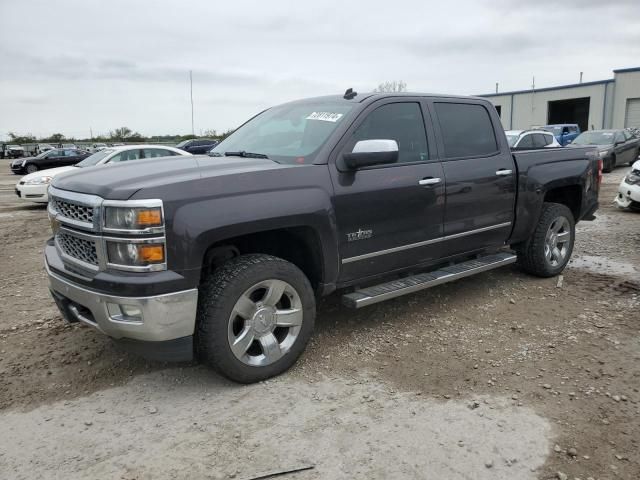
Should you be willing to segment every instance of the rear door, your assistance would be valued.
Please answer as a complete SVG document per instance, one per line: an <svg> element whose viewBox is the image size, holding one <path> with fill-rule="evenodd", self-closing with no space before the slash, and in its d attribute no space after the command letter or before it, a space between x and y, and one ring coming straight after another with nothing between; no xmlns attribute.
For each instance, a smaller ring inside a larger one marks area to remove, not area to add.
<svg viewBox="0 0 640 480"><path fill-rule="evenodd" d="M334 188L334 206L337 223L341 261L340 281L345 282L432 262L440 257L444 204L444 177L441 163L436 158L435 140L428 113L421 104L421 98L404 97L400 99L386 99L373 103L363 111L338 144L329 166ZM356 142L369 139L394 139L399 145L398 163L366 167L355 171L340 171L336 165L336 159L345 153L351 152Z"/></svg>
<svg viewBox="0 0 640 480"><path fill-rule="evenodd" d="M459 101L443 99L430 102L437 119L434 123L438 140L438 147L446 181L446 200L444 224L444 255L450 256L485 248L503 245L509 236L513 222L516 185L516 172L515 163L497 118L493 121L486 103L479 101Z"/></svg>

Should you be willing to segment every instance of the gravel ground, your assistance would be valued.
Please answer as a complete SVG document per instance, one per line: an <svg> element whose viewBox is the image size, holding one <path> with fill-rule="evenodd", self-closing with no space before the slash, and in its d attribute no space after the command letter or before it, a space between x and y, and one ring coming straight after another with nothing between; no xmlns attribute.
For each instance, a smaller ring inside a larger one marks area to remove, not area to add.
<svg viewBox="0 0 640 480"><path fill-rule="evenodd" d="M48 294L42 266L42 246L49 233L45 208L19 203L12 191L17 177L8 173L8 161L0 161L0 294L4 301L0 305L0 478L125 478L254 478L262 474L310 466L315 468L281 477L296 479L354 478L497 479L640 479L640 215L615 209L611 201L627 167L606 175L597 221L580 223L573 260L561 279L537 279L507 267L357 311L344 310L336 296L320 301L316 333L306 353L291 371L274 380L251 386L232 385L202 366L153 363L122 353L106 338L86 327L64 324Z"/></svg>

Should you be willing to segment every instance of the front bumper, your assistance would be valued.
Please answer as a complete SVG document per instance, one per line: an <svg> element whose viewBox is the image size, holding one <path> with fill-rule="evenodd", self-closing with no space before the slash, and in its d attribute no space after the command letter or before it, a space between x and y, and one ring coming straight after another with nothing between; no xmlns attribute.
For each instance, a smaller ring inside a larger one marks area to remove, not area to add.
<svg viewBox="0 0 640 480"><path fill-rule="evenodd" d="M618 207L622 208L626 208L635 203L640 203L640 185L632 185L627 183L623 180L620 185L616 196L614 200Z"/></svg>
<svg viewBox="0 0 640 480"><path fill-rule="evenodd" d="M48 184L27 185L25 184L17 184L15 187L16 194L20 199L40 203L48 203L48 196L47 192Z"/></svg>
<svg viewBox="0 0 640 480"><path fill-rule="evenodd" d="M192 336L194 332L198 293L197 289L144 297L124 297L102 293L78 285L52 272L45 262L52 295L64 318L71 322L82 322L115 339L121 339L133 342L165 342ZM140 310L140 317L126 317L121 309L122 305Z"/></svg>

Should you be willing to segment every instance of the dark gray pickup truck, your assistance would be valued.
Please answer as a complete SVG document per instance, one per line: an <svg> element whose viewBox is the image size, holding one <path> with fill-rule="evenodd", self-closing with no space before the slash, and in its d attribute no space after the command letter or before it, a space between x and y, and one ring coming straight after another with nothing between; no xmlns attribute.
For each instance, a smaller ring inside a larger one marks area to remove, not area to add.
<svg viewBox="0 0 640 480"><path fill-rule="evenodd" d="M314 98L272 107L249 120L206 156L173 157L80 171L53 179L48 210L55 235L44 249L51 292L65 319L93 326L130 349L151 358L181 361L197 357L236 382L254 382L281 373L292 365L305 348L314 328L315 298L340 290L346 307L358 308L518 261L526 272L545 277L561 273L572 255L576 221L594 219L603 164L594 148L550 149L512 153L493 105L480 98L409 94L357 94L348 90L345 95Z"/></svg>

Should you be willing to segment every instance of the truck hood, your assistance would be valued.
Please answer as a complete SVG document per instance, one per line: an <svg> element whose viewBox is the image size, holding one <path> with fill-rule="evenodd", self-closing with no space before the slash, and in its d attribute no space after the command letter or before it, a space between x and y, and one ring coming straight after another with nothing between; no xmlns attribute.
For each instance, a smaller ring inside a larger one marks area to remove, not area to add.
<svg viewBox="0 0 640 480"><path fill-rule="evenodd" d="M78 168L75 172L53 179L52 184L55 188L81 193L97 195L105 199L126 200L140 190L160 187L210 177L228 176L281 168L293 168L292 166L279 164L267 159L250 159L238 157L211 157L203 155L201 156L180 156L130 161L117 164L108 164L98 168Z"/></svg>

